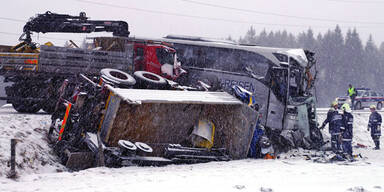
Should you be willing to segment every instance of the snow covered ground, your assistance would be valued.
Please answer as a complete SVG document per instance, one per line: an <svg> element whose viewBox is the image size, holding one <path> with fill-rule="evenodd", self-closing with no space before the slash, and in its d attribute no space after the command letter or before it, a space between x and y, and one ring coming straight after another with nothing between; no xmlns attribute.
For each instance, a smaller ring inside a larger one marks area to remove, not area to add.
<svg viewBox="0 0 384 192"><path fill-rule="evenodd" d="M62 191L204 191L296 191L384 191L384 149L377 151L372 149L373 143L366 129L369 111L360 111L355 113L354 132L354 147L357 143L368 146L367 148L354 148L354 153L363 155L356 162L348 163L316 163L311 160L305 160L305 153L312 153L306 150L298 149L281 155L280 159L272 160L248 159L225 162L214 162L202 164L186 165L171 165L163 167L126 167L117 169L105 168L94 168L76 172L66 172L65 168L57 163L52 151L44 138L50 122L49 116L45 114L18 114L9 106L0 108L0 192L11 191L37 191L41 192ZM10 140L13 136L23 140L17 144L17 159L18 165L17 170L20 176L17 180L6 179L6 174L9 169L8 165ZM327 109L318 110L320 124L325 117ZM323 135L328 139L327 127ZM383 136L381 140L384 143Z"/></svg>

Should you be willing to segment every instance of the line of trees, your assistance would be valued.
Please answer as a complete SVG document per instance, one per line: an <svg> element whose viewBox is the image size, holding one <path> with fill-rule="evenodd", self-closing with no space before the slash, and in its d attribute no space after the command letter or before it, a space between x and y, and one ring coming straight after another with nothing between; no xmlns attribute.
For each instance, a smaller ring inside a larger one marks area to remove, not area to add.
<svg viewBox="0 0 384 192"><path fill-rule="evenodd" d="M261 46L265 46L291 48L304 48L315 52L317 60L317 71L316 92L318 99L318 106L324 107L329 105L337 96L346 95L349 83L357 87L367 87L378 91L384 93L384 74L384 42L378 48L371 35L366 43L363 43L356 29L348 30L345 36L345 38L339 26L336 26L334 30L329 30L324 34L319 33L316 37L311 29L301 33L296 36L286 31L269 32L264 29L257 34L255 28L251 27L246 33L244 37L240 37L238 43L253 44ZM227 40L233 40L229 36Z"/></svg>

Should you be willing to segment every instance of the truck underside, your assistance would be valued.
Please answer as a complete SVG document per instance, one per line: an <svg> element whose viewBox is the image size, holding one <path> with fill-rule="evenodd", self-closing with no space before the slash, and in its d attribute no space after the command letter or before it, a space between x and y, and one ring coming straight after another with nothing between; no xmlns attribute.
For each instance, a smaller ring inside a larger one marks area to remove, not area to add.
<svg viewBox="0 0 384 192"><path fill-rule="evenodd" d="M81 95L77 96L77 100L72 102L68 100L62 103L66 105L53 113L52 120L51 140L55 143L55 150L66 165L72 169L79 169L96 166L102 155L106 165L112 167L135 165L164 165L172 163L193 163L246 158L258 116L257 112L226 92L212 92L168 90L114 88L110 85L102 86L92 83L79 83ZM209 131L198 128L201 122L210 122L213 127ZM208 148L200 146L202 141L212 143ZM139 148L144 146L144 150Z"/></svg>

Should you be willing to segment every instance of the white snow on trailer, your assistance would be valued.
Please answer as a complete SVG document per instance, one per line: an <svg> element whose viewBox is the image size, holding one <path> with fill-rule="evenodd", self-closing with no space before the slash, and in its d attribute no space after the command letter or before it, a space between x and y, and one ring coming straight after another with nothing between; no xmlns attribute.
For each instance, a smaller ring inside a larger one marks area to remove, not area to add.
<svg viewBox="0 0 384 192"><path fill-rule="evenodd" d="M128 102L136 103L140 104L141 103L175 103L198 104L220 104L239 105L243 104L243 103L231 95L226 92L217 92L195 91L188 91L166 90L162 90L140 89L127 89L113 88L110 86L108 86L112 92Z"/></svg>

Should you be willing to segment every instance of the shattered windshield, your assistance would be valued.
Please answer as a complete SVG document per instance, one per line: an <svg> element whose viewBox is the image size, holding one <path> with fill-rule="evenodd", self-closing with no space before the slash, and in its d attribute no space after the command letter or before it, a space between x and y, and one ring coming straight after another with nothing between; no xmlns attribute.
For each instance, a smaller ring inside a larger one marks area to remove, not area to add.
<svg viewBox="0 0 384 192"><path fill-rule="evenodd" d="M156 54L160 64L162 65L167 64L173 65L174 61L174 59L175 53L167 49L161 48L157 48L156 50Z"/></svg>
<svg viewBox="0 0 384 192"><path fill-rule="evenodd" d="M302 96L305 89L304 88L304 83L303 78L304 70L299 63L299 62L292 58L290 58L290 81L289 79L290 85L290 96L293 97Z"/></svg>
<svg viewBox="0 0 384 192"><path fill-rule="evenodd" d="M271 78L270 87L274 94L276 95L277 99L281 101L281 102L285 102L286 98L287 90L287 75L288 71L285 69L275 69L271 71Z"/></svg>

